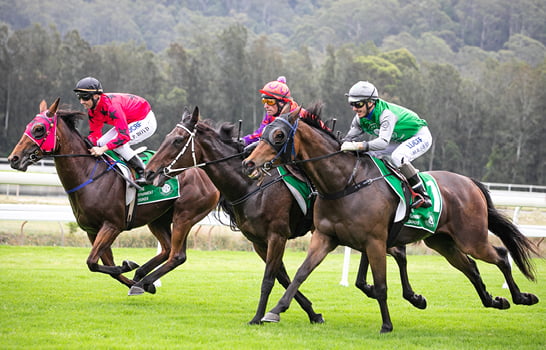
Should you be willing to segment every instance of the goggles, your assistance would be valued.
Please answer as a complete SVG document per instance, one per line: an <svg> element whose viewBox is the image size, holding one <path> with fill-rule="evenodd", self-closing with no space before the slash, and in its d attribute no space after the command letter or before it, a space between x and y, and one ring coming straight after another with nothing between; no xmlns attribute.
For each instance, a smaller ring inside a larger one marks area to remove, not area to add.
<svg viewBox="0 0 546 350"><path fill-rule="evenodd" d="M77 92L76 94L79 100L89 101L92 98L93 94L86 92Z"/></svg>
<svg viewBox="0 0 546 350"><path fill-rule="evenodd" d="M271 98L262 98L262 104L266 104L270 106L272 106L276 104L277 103L277 99Z"/></svg>
<svg viewBox="0 0 546 350"><path fill-rule="evenodd" d="M350 106L358 108L362 108L368 101L367 100L365 101L361 101L349 102Z"/></svg>

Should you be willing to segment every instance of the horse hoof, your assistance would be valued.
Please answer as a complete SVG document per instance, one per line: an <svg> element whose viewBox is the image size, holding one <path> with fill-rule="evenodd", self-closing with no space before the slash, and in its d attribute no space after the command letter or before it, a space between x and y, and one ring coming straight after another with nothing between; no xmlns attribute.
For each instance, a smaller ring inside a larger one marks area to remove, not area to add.
<svg viewBox="0 0 546 350"><path fill-rule="evenodd" d="M280 315L269 312L265 314L265 316L260 320L263 322L276 323L280 322Z"/></svg>
<svg viewBox="0 0 546 350"><path fill-rule="evenodd" d="M138 268L139 266L138 264L132 261L126 260L124 260L122 264L122 265L124 272L128 272Z"/></svg>
<svg viewBox="0 0 546 350"><path fill-rule="evenodd" d="M310 323L315 324L320 324L325 323L325 321L322 315L323 314L317 314L309 320L312 322Z"/></svg>
<svg viewBox="0 0 546 350"><path fill-rule="evenodd" d="M140 295L145 293L145 290L142 288L134 285L134 286L131 287L128 293L129 296Z"/></svg>
<svg viewBox="0 0 546 350"><path fill-rule="evenodd" d="M510 308L510 304L508 300L502 297L495 297L495 302L493 306L494 307L501 310L509 309Z"/></svg>
<svg viewBox="0 0 546 350"><path fill-rule="evenodd" d="M539 302L539 300L537 296L533 294L529 293L521 293L521 295L517 298L513 298L514 303L520 305L533 305Z"/></svg>
<svg viewBox="0 0 546 350"><path fill-rule="evenodd" d="M420 295L415 295L414 297L410 299L410 303L415 307L419 309L426 309L427 305L427 303L426 298Z"/></svg>
<svg viewBox="0 0 546 350"><path fill-rule="evenodd" d="M392 325L383 325L380 331L381 334L392 332L393 328Z"/></svg>

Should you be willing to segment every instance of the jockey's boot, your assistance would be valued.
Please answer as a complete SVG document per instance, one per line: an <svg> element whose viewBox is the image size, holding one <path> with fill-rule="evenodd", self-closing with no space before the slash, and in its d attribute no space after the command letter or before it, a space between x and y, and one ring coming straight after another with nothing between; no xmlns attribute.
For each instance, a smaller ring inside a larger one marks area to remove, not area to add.
<svg viewBox="0 0 546 350"><path fill-rule="evenodd" d="M402 164L399 168L400 172L405 176L413 190L419 197L412 203L411 208L416 208L420 207L427 208L431 206L432 204L431 200L421 179L418 174L418 170L414 168L412 164L407 162Z"/></svg>
<svg viewBox="0 0 546 350"><path fill-rule="evenodd" d="M136 184L140 186L146 185L146 180L144 174L144 170L145 166L142 160L138 155L134 155L131 159L127 160L127 162L135 171L137 175L137 177L135 181Z"/></svg>

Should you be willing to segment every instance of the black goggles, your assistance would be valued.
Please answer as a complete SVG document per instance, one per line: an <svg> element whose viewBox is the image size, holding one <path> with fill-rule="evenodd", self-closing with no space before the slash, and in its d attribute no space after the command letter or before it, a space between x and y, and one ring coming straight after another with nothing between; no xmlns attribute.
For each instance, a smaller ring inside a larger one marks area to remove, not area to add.
<svg viewBox="0 0 546 350"><path fill-rule="evenodd" d="M368 100L364 101L360 101L350 102L350 106L358 108L361 108L368 102L370 101Z"/></svg>
<svg viewBox="0 0 546 350"><path fill-rule="evenodd" d="M93 95L92 93L84 92L77 92L76 94L79 100L89 101L91 99Z"/></svg>

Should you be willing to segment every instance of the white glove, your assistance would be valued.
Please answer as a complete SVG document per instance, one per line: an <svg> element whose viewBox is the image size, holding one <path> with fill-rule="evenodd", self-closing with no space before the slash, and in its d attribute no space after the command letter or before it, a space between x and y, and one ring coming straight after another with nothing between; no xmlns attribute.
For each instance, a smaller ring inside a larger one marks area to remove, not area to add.
<svg viewBox="0 0 546 350"><path fill-rule="evenodd" d="M368 149L368 143L365 141L360 142L352 141L345 141L341 146L341 151L367 151Z"/></svg>

